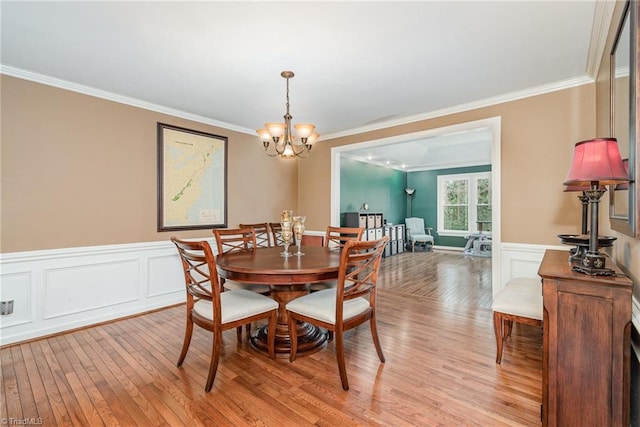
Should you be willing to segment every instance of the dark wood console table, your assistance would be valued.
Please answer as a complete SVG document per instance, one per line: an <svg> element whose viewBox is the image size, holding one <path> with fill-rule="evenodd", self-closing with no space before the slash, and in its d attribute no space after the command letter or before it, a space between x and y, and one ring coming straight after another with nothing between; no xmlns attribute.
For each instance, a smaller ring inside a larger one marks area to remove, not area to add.
<svg viewBox="0 0 640 427"><path fill-rule="evenodd" d="M568 251L547 250L537 273L542 277L544 306L543 321L543 389L542 410L543 426L629 426L630 408L630 347L632 283L617 267L615 277L591 276L572 271ZM607 267L615 268L608 258Z"/></svg>

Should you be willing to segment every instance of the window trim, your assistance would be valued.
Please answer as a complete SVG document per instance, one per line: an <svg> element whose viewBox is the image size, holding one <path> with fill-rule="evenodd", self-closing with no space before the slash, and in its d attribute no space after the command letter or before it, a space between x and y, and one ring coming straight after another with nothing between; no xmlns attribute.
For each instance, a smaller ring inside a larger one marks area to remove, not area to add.
<svg viewBox="0 0 640 427"><path fill-rule="evenodd" d="M458 174L443 174L437 176L437 232L439 236L467 237L468 235L478 233L477 220L477 210L478 206L477 199L477 181L481 179L488 179L490 188L491 188L492 174L491 170L485 172L481 172ZM447 189L443 188L445 182L452 180L467 181L468 195L467 193L468 207L468 230L444 230L444 203ZM487 236L491 236L492 232L483 231ZM487 205L492 207L492 202Z"/></svg>

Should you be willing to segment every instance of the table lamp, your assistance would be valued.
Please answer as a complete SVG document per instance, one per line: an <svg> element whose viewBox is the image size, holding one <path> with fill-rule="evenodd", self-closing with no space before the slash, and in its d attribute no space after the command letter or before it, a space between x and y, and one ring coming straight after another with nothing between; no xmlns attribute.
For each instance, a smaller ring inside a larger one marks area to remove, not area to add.
<svg viewBox="0 0 640 427"><path fill-rule="evenodd" d="M588 232L588 206L589 200L585 192L585 191L590 189L590 185L566 185L564 191L565 192L580 192L578 198L582 205L581 234L586 235ZM603 188L605 186L600 186Z"/></svg>
<svg viewBox="0 0 640 427"><path fill-rule="evenodd" d="M558 236L563 244L577 245L570 250L570 255L569 260L581 262L587 251L589 243L588 227L589 211L589 200L585 192L590 189L590 185L569 185L565 187L564 192L579 192L578 198L582 205L581 228L581 235L576 235L562 234ZM598 248L611 246L616 237L602 236L598 236ZM603 184L598 187L602 190L607 189Z"/></svg>
<svg viewBox="0 0 640 427"><path fill-rule="evenodd" d="M589 247L581 263L577 263L573 266L573 270L590 275L602 275L606 276L615 275L614 270L605 267L605 255L598 252L598 229L599 201L606 190L602 186L628 182L628 176L624 169L616 138L597 138L578 142L575 146L573 161L564 185L569 186L588 186L584 193L588 200L590 207Z"/></svg>

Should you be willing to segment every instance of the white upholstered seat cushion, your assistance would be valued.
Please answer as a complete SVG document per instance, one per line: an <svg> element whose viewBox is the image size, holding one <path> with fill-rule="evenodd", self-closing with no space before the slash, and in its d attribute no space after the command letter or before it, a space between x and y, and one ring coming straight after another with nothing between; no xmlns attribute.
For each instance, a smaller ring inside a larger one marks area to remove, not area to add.
<svg viewBox="0 0 640 427"><path fill-rule="evenodd" d="M336 305L336 289L327 289L308 294L290 301L286 306L287 310L335 325ZM345 301L343 307L343 320L356 316L368 310L370 306L367 299L361 297Z"/></svg>
<svg viewBox="0 0 640 427"><path fill-rule="evenodd" d="M434 241L434 237L430 235L424 234L411 234L411 241L419 242L424 243L429 243L427 242L433 243Z"/></svg>
<svg viewBox="0 0 640 427"><path fill-rule="evenodd" d="M542 294L542 289L541 278L517 277L512 279L511 279L506 283L505 287L508 287L525 291L532 292L536 292Z"/></svg>
<svg viewBox="0 0 640 427"><path fill-rule="evenodd" d="M337 285L337 281L327 281L325 282L311 283L310 286L310 290L314 292L329 289L335 288Z"/></svg>
<svg viewBox="0 0 640 427"><path fill-rule="evenodd" d="M517 316L540 320L543 318L543 297L540 291L531 292L530 290L506 286L503 290L499 292L493 300L492 307L493 311Z"/></svg>
<svg viewBox="0 0 640 427"><path fill-rule="evenodd" d="M225 280L223 287L228 290L247 290L261 294L266 294L270 292L270 288L269 285L259 284L253 284L233 281L231 280Z"/></svg>
<svg viewBox="0 0 640 427"><path fill-rule="evenodd" d="M220 293L221 305L221 323L225 324L233 321L269 311L278 308L278 303L270 298L255 292L246 290L232 290ZM213 307L211 301L205 300L200 300L194 304L193 310L200 315L209 319L213 319Z"/></svg>

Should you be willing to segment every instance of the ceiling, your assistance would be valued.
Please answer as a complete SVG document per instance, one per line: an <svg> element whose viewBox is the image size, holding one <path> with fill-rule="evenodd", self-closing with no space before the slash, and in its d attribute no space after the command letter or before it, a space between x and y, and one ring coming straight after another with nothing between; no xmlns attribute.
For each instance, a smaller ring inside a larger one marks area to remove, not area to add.
<svg viewBox="0 0 640 427"><path fill-rule="evenodd" d="M614 4L607 1L473 1L243 2L150 2L43 2L1 1L1 69L4 73L252 134L267 121L281 121L285 111L285 82L279 72L292 69L296 75L290 82L290 100L293 123L314 123L321 140L379 128L593 81ZM372 154L410 168L425 168L425 162L457 146L456 153L472 154L457 135L446 141L409 142L415 147L376 147L375 151L352 153L365 159Z"/></svg>

